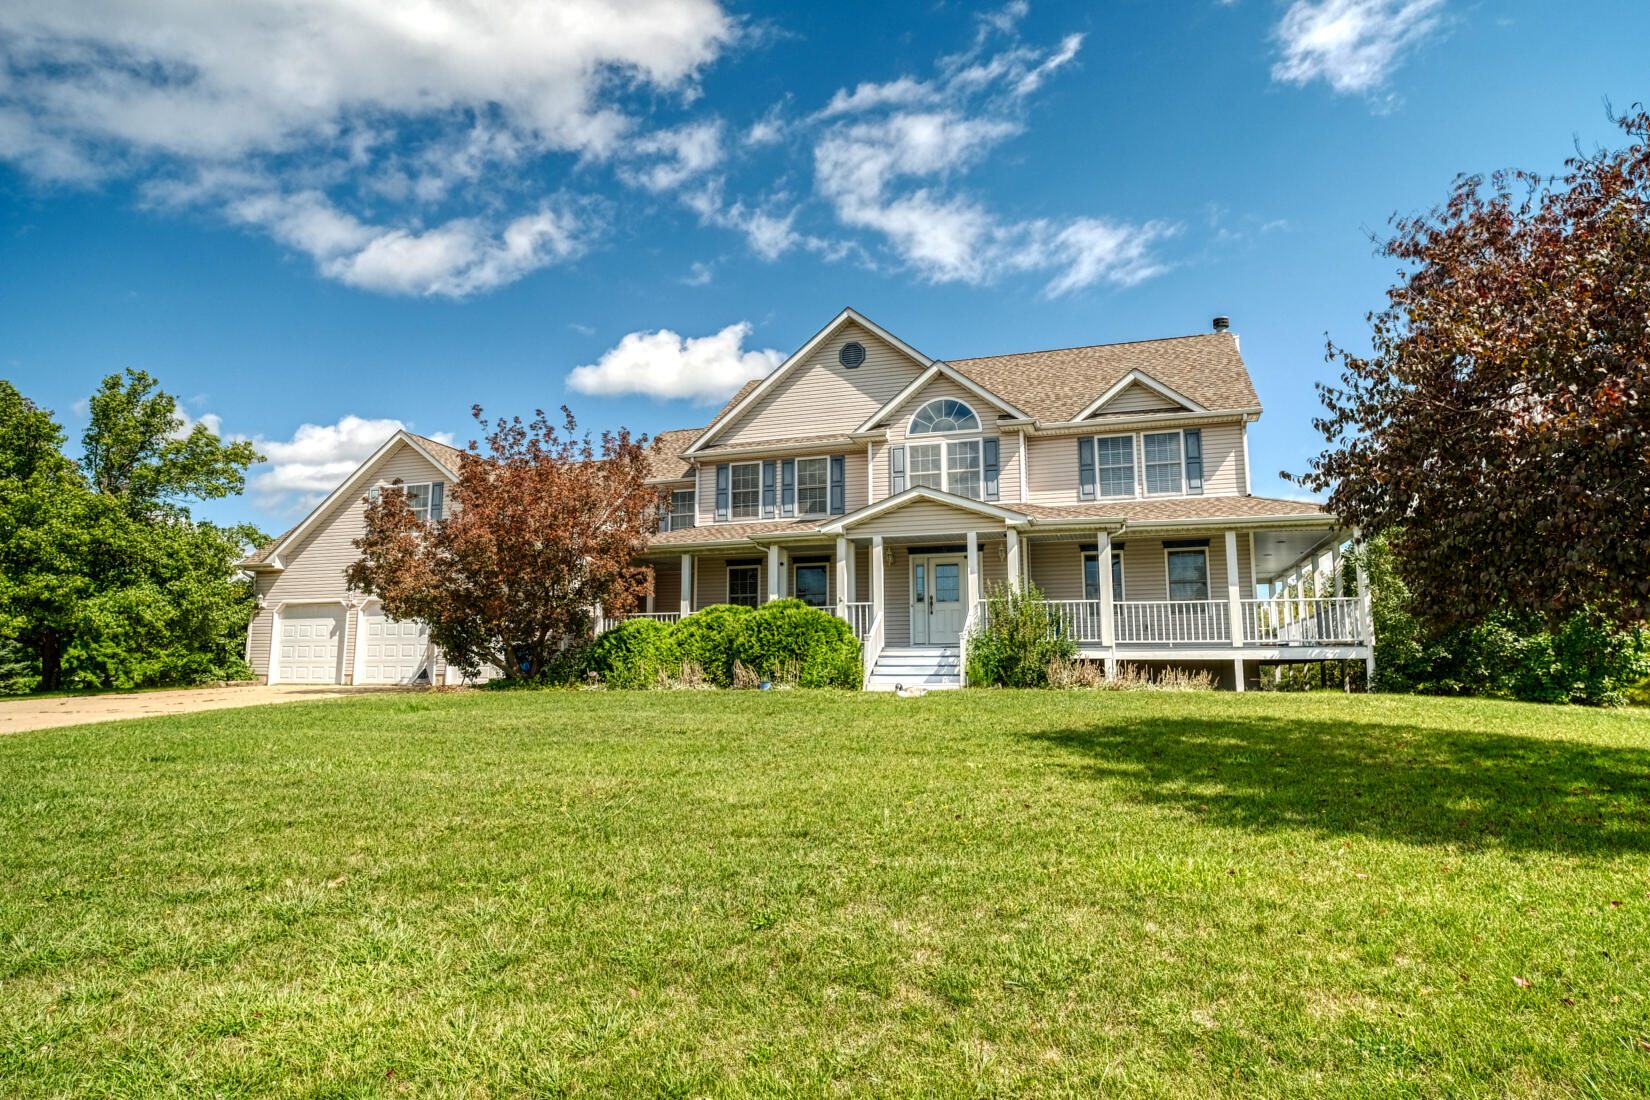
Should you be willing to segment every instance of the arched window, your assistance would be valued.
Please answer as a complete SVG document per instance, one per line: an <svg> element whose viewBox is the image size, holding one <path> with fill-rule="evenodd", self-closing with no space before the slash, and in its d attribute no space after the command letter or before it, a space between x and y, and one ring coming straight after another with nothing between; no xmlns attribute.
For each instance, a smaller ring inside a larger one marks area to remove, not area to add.
<svg viewBox="0 0 1650 1100"><path fill-rule="evenodd" d="M972 409L962 402L952 399L938 399L923 406L913 417L909 431L911 435L976 430L980 429L979 419Z"/></svg>

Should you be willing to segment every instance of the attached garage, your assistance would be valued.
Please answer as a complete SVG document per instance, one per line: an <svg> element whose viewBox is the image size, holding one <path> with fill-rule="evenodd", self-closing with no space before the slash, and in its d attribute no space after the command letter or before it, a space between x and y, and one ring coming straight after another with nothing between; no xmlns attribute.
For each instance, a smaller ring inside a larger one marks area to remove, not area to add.
<svg viewBox="0 0 1650 1100"><path fill-rule="evenodd" d="M294 683L337 684L341 678L341 656L345 611L341 603L322 605L287 604L279 610L279 644L277 648L278 670L276 678L279 682Z"/></svg>
<svg viewBox="0 0 1650 1100"><path fill-rule="evenodd" d="M408 684L417 681L421 673L429 679L430 642L427 627L418 622L393 620L384 615L381 608L371 605L362 612L361 633L358 644L361 648L359 684Z"/></svg>

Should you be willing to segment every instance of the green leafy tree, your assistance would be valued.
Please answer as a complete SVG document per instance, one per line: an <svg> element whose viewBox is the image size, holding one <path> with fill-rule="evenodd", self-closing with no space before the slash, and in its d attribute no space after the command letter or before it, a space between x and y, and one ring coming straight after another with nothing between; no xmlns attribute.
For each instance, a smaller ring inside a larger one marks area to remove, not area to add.
<svg viewBox="0 0 1650 1100"><path fill-rule="evenodd" d="M245 548L263 537L249 526L224 527L191 519L185 501L231 495L243 487L245 467L260 459L248 443L222 441L199 424L186 433L174 399L142 371L108 377L93 400L81 463L63 455L64 433L50 415L0 379L0 637L11 641L31 663L41 690L73 686L129 687L244 675L244 630L255 610L249 585L236 577L234 564Z"/></svg>

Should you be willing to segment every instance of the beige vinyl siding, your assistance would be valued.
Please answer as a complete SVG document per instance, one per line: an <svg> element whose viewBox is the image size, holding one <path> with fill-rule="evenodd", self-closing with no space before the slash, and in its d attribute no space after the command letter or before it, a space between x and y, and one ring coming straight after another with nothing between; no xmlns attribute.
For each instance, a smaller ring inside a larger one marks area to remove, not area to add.
<svg viewBox="0 0 1650 1100"><path fill-rule="evenodd" d="M1077 458L1078 436L1033 438L1028 441L1028 485L1031 503L1056 505L1076 503L1080 499ZM1243 425L1239 423L1202 425L1204 476L1204 495L1243 495L1245 481L1243 470ZM1137 491L1142 483L1143 447L1137 438L1135 449ZM1122 434L1099 431L1099 435Z"/></svg>
<svg viewBox="0 0 1650 1100"><path fill-rule="evenodd" d="M914 380L926 368L857 324L847 324L819 345L815 352L715 438L717 444L741 443L852 431ZM865 346L866 360L860 367L850 370L841 366L837 356L843 344L854 340Z"/></svg>
<svg viewBox="0 0 1650 1100"><path fill-rule="evenodd" d="M1079 600L1085 598L1081 546L1093 546L1093 538L1079 542L1033 541L1029 542L1032 579L1049 600ZM1168 599L1164 540L1132 537L1124 538L1124 599L1131 601L1160 601ZM1184 535L1184 539L1208 538L1210 599L1224 600L1227 596L1224 531L1206 535ZM1248 531L1238 534L1238 561L1241 598L1253 598L1253 588L1249 574Z"/></svg>
<svg viewBox="0 0 1650 1100"><path fill-rule="evenodd" d="M1180 410L1181 406L1152 389L1138 382L1133 382L1096 412L1106 414L1115 414L1149 412L1164 410Z"/></svg>
<svg viewBox="0 0 1650 1100"><path fill-rule="evenodd" d="M273 608L264 608L259 611L248 627L249 635L248 654L250 667L255 678L267 681L271 652L271 633L274 616ZM260 595L264 593L265 579L261 576L255 579L255 591Z"/></svg>
<svg viewBox="0 0 1650 1100"><path fill-rule="evenodd" d="M1074 541L1059 542L1031 540L1026 545L1032 581L1050 600L1080 600L1085 598L1083 583L1081 543Z"/></svg>
<svg viewBox="0 0 1650 1100"><path fill-rule="evenodd" d="M1003 521L962 511L949 505L927 500L918 500L853 526L850 533L855 537L869 537L874 535L927 537L933 535L959 536L969 530L1002 532L1004 527Z"/></svg>
<svg viewBox="0 0 1650 1100"><path fill-rule="evenodd" d="M679 559L669 562L653 562L654 584L653 610L660 613L680 611L681 601L681 570Z"/></svg>
<svg viewBox="0 0 1650 1100"><path fill-rule="evenodd" d="M439 480L450 486L450 477L403 442L380 460L358 487L359 491L333 502L325 513L318 516L301 543L286 548L278 555L287 567L269 581L264 594L271 609L282 602L298 603L349 599L343 571L360 556L352 542L364 533L364 497L371 486L386 486L399 477L403 483L426 483ZM254 673L268 677L271 641L267 624L260 642L254 639ZM358 622L354 612L347 616L343 671L351 679Z"/></svg>
<svg viewBox="0 0 1650 1100"><path fill-rule="evenodd" d="M843 452L833 452L844 454L845 508L849 514L867 505L866 455L862 448ZM725 461L707 461L698 471L696 502L696 510L700 527L715 524L716 467ZM780 461L785 457L829 457L830 451L817 454L775 457L770 460ZM733 519L730 514L729 522L748 523L761 521L747 518ZM760 462L766 460L759 456L738 461ZM792 518L780 517L785 522L792 522Z"/></svg>

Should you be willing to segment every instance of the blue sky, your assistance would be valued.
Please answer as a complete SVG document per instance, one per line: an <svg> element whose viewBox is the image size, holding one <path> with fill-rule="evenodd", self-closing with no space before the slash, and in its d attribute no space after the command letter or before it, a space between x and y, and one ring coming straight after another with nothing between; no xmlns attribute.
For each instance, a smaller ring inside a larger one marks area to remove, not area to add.
<svg viewBox="0 0 1650 1100"><path fill-rule="evenodd" d="M1326 332L1355 347L1394 270L1371 243L1390 217L1439 202L1456 173L1516 166L1555 171L1572 148L1616 141L1605 111L1648 97L1650 4L1591 0L1193 0L1170 2L743 6L711 0L559 0L558 4L302 0L278 6L200 4L195 0L19 0L0 9L0 372L79 432L84 398L106 372L144 368L223 434L255 438L270 456L243 499L206 506L202 514L280 529L302 513L395 426L469 440L471 404L506 414L569 403L585 425L652 431L704 423L724 395L795 348L844 305L852 305L932 356L950 358L1193 333L1230 314L1267 412L1251 439L1255 493L1290 494L1273 472L1305 465Z"/></svg>

